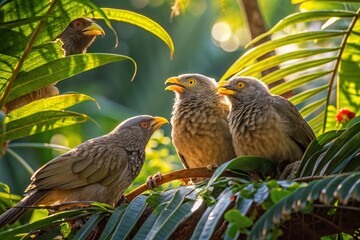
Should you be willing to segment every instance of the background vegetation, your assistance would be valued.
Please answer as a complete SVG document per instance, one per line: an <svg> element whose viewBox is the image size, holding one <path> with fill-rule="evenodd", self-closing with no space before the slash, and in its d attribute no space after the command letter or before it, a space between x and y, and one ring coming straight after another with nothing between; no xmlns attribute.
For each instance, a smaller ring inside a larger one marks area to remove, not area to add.
<svg viewBox="0 0 360 240"><path fill-rule="evenodd" d="M171 12L170 3L159 0L134 0L114 2L93 1L100 7L127 9L144 15L160 24L169 34L174 42L175 52L171 61L168 47L157 37L131 24L115 21L106 28L107 19L96 21L104 27L107 34L104 38L98 38L88 52L115 53L118 61L70 78L57 84L62 93L73 91L84 93L96 100L101 108L89 100L77 106L62 106L91 117L101 127L96 127L92 121L27 137L23 134L19 140L10 141L10 150L16 150L17 155L8 151L0 161L0 181L9 185L12 193L21 194L28 183L31 170L37 168L58 154L57 150L38 150L28 144L28 148L19 148L19 143L51 143L73 147L86 139L106 133L126 117L139 114L150 114L170 117L173 95L164 91L163 81L168 77L189 72L198 72L221 80L236 74L257 76L269 84L285 78L287 82L271 89L273 93L280 94L291 91L291 98L319 136L318 140L312 143L305 155L295 181L288 182L272 180L257 183L247 182L243 176L230 181L219 177L225 169L236 171L262 166L265 176L273 167L264 160L253 158L239 158L219 168L208 183L198 186L177 188L147 197L141 195L129 204L116 208L94 206L87 210L68 211L34 223L16 228L11 232L3 232L3 237L12 236L16 233L26 233L31 229L48 227L64 217L82 216L90 219L80 232L65 233L80 239L91 233L94 228L111 214L102 238L119 238L129 236L163 239L179 232L178 225L183 222L181 228L186 229L194 239L221 236L232 239L250 234L249 238L288 236L302 236L319 237L343 232L353 235L359 227L359 222L355 217L359 210L359 125L357 117L347 125L336 122L336 111L345 107L359 115L359 32L359 3L324 1L293 1L293 5L288 1L258 1L260 10L268 28L275 27L266 34L272 41L258 45L260 37L251 42L256 46L245 51L243 46L251 40L251 35L242 2L234 1L175 1ZM182 168L169 139L170 127L158 133L150 144L148 158L143 170L132 188L144 182L146 177L160 170L164 172ZM1 31L20 30L29 38L31 31L26 32L30 24L34 30L41 19L36 19L32 22L23 22L18 19L34 18L24 1L4 1L0 8L3 17ZM68 7L54 10L58 26L46 19L43 42L36 42L35 46L44 47L70 20L95 8L89 1L70 2L58 1ZM20 197L2 194L2 209L14 203ZM8 55L22 57L22 49L7 53L8 48L3 47L3 61L9 62ZM11 120L18 120L25 116L15 115L14 119L4 118L2 132L11 131ZM257 59L272 50L276 50L277 55L258 63ZM11 15L11 11L6 10L11 2L17 3L18 15ZM125 56L129 56L137 62L138 72L131 83L134 66L132 62ZM112 32L111 27L119 34L119 46L115 48L116 37ZM260 73L277 66L281 68L265 74ZM133 231L139 222L145 221L140 230ZM195 225L187 223L190 216L197 221ZM89 117L76 115L79 123ZM12 46L11 37L7 37L5 42ZM33 215L32 220L41 219L40 215ZM2 83L5 87L8 79L4 77ZM45 59L41 64L45 64L51 60ZM152 214L147 209L157 209ZM197 228L188 229L186 224ZM318 229L315 233L308 229ZM63 224L62 231L68 226Z"/></svg>

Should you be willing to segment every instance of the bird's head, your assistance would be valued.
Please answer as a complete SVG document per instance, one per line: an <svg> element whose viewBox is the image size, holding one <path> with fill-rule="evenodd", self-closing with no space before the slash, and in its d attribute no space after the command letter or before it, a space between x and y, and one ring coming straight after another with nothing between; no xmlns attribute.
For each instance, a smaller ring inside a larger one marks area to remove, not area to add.
<svg viewBox="0 0 360 240"><path fill-rule="evenodd" d="M271 95L266 84L255 78L251 77L241 77L234 77L227 81L223 81L218 84L218 92L223 95L227 96L231 102L235 102L239 101L244 102L250 102L257 101L265 97Z"/></svg>
<svg viewBox="0 0 360 240"><path fill-rule="evenodd" d="M171 90L175 92L177 96L181 98L185 98L195 96L205 97L211 95L215 95L217 91L216 85L216 81L214 79L198 74L184 74L177 77L173 77L169 78L164 82L167 86L164 90Z"/></svg>
<svg viewBox="0 0 360 240"><path fill-rule="evenodd" d="M79 18L72 21L66 28L57 38L61 39L63 43L63 48L67 55L86 53L87 48L92 44L95 39L97 35L106 35L103 29L89 18Z"/></svg>
<svg viewBox="0 0 360 240"><path fill-rule="evenodd" d="M124 145L125 144L131 146L141 146L145 147L145 146L154 132L158 129L164 124L169 122L165 118L161 117L156 117L148 115L139 115L141 116L136 116L128 119L124 121L115 128L110 134L115 134L122 139L126 139L126 142L122 141Z"/></svg>

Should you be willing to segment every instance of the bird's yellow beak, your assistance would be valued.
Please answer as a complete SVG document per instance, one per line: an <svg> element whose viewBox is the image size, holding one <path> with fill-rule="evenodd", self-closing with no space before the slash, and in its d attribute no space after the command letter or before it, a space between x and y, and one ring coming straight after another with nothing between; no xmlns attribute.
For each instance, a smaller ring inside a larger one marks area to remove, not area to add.
<svg viewBox="0 0 360 240"><path fill-rule="evenodd" d="M165 89L166 90L170 90L178 92L178 93L183 92L185 87L181 84L180 79L177 77L170 77L172 78L168 78L165 82L165 84L169 84L168 85Z"/></svg>
<svg viewBox="0 0 360 240"><path fill-rule="evenodd" d="M231 86L228 81L222 81L217 84L217 89L219 94L226 95L235 95L236 93L237 92L228 88L231 87Z"/></svg>
<svg viewBox="0 0 360 240"><path fill-rule="evenodd" d="M168 120L162 117L153 117L153 119L151 123L150 124L151 128L153 128L155 130L159 128L163 125L169 122L168 121Z"/></svg>
<svg viewBox="0 0 360 240"><path fill-rule="evenodd" d="M82 31L84 35L90 35L94 36L99 35L105 35L105 31L97 24L96 23L92 23L91 25L83 29Z"/></svg>

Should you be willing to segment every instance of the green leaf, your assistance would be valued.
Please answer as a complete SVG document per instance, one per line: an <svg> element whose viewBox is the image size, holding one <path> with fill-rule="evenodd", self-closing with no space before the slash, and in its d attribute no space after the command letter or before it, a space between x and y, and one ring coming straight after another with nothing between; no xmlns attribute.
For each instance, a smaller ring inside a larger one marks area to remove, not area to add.
<svg viewBox="0 0 360 240"><path fill-rule="evenodd" d="M284 68L280 68L280 69L268 74L260 79L261 80L266 83L269 84L273 83L283 78L292 74L306 70L323 65L324 64L328 63L337 59L337 57L330 57L328 58L322 58L320 59L307 61L298 63L299 64L293 64L289 66Z"/></svg>
<svg viewBox="0 0 360 240"><path fill-rule="evenodd" d="M292 60L301 58L310 57L315 56L313 55L339 50L339 48L315 48L317 49L312 49L298 50L291 52L279 55L275 55L267 58L261 61L255 63L237 73L236 75L248 76L252 76L256 77L256 73L257 74L262 71L278 66L282 63Z"/></svg>
<svg viewBox="0 0 360 240"><path fill-rule="evenodd" d="M177 228L177 227L187 219L193 214L192 208L194 207L195 201L191 200L183 204L179 207L174 210L173 212L163 224L154 237L148 239L156 239L160 240L164 239L168 239L171 235Z"/></svg>
<svg viewBox="0 0 360 240"><path fill-rule="evenodd" d="M251 226L253 225L253 221L249 218L243 215L236 209L232 209L228 211L227 211L224 216L225 220L226 220L231 223L235 223L238 227L240 229L246 228Z"/></svg>
<svg viewBox="0 0 360 240"><path fill-rule="evenodd" d="M175 191L175 193L165 208L160 214L158 218L155 222L153 226L147 235L146 239L165 239L164 236L170 236L171 234L175 229L168 228L167 230L162 232L163 226L164 228L166 221L170 221L174 224L173 218L180 219L185 219L182 217L186 217L186 214L184 214L183 210L179 210L186 197L193 189L194 188L181 188ZM178 216L179 213L182 216ZM188 208L189 206L185 207ZM165 225L168 226L169 228L169 225Z"/></svg>
<svg viewBox="0 0 360 240"><path fill-rule="evenodd" d="M300 12L294 13L288 16L287 16L281 20L271 29L265 33L260 35L259 36L255 38L246 45L245 48L258 42L268 36L274 33L284 29L286 27L293 24L307 22L311 21L318 20L328 19L334 17L344 18L348 17L348 18L357 16L355 12L339 10L334 11L324 10L320 10L318 11L312 11Z"/></svg>
<svg viewBox="0 0 360 240"><path fill-rule="evenodd" d="M309 104L304 107L299 111L303 117L304 118L308 117L309 115L324 105L325 105L326 101L326 99L324 98L317 100Z"/></svg>
<svg viewBox="0 0 360 240"><path fill-rule="evenodd" d="M320 194L325 191L334 195L336 199L345 204L351 200L357 195L355 193L359 187L353 189L352 186L357 185L358 187L360 180L360 171L352 174L345 174L334 176L324 178L324 179L313 181L307 186L301 187L282 199L265 212L257 221L252 228L248 239L262 239L267 236L271 236L273 229L283 221L289 218L292 213L300 211L309 207L310 204L319 199ZM335 188L338 189L334 192L330 191Z"/></svg>
<svg viewBox="0 0 360 240"><path fill-rule="evenodd" d="M281 38L266 42L258 46L251 49L241 56L225 73L221 78L220 81L222 81L237 73L242 69L246 67L256 59L271 51L283 46L295 43L302 43L306 41L325 39L341 36L347 33L346 31L338 30L328 30L326 31L311 31L292 35L286 36Z"/></svg>
<svg viewBox="0 0 360 240"><path fill-rule="evenodd" d="M91 97L84 94L70 93L72 94L65 94L47 98L32 102L24 106L9 113L7 116L6 122L8 122L28 116L37 113L45 111L56 110L63 110L65 109L86 101L92 101L97 103L95 99Z"/></svg>
<svg viewBox="0 0 360 240"><path fill-rule="evenodd" d="M159 216L159 212L160 213L164 210L167 205L166 203L162 203L156 208L154 210L146 220L141 226L139 230L137 232L133 239L136 240L141 240L146 239L147 236L150 231L157 220Z"/></svg>
<svg viewBox="0 0 360 240"><path fill-rule="evenodd" d="M146 201L147 197L143 195L139 195L133 200L130 203L126 209L124 214L123 214L121 219L117 225L117 226L112 237L112 238L117 239L126 239L129 235L131 231L136 225L138 220L145 209L147 205Z"/></svg>
<svg viewBox="0 0 360 240"><path fill-rule="evenodd" d="M356 23L353 20L351 27L353 27L352 31L347 40L345 46L344 50L341 56L340 64L339 69L339 76L337 86L337 92L339 95L337 98L337 108L338 110L345 107L354 112L358 115L360 114L360 84L359 80L360 64L360 45L359 41L360 29L360 20L358 19Z"/></svg>
<svg viewBox="0 0 360 240"><path fill-rule="evenodd" d="M99 239L100 240L105 240L110 238L119 222L120 221L127 206L126 205L122 205L118 207L117 207L111 215Z"/></svg>
<svg viewBox="0 0 360 240"><path fill-rule="evenodd" d="M332 71L321 71L323 72L318 72L304 75L290 81L287 81L278 85L277 85L270 89L271 94L280 95L287 92L299 87L305 84L310 82L310 81L318 79L328 74L332 73ZM304 101L306 99L305 97Z"/></svg>
<svg viewBox="0 0 360 240"><path fill-rule="evenodd" d="M4 22L0 23L0 28L14 28L19 27L23 25L40 21L45 19L47 17L43 16L36 16L29 18L25 18L12 21Z"/></svg>
<svg viewBox="0 0 360 240"><path fill-rule="evenodd" d="M263 158L251 156L242 156L222 164L216 170L209 181L208 182L208 187L212 185L223 172L227 169L232 170L236 170L247 171L256 170L266 176L276 171L276 167L275 163L269 160Z"/></svg>
<svg viewBox="0 0 360 240"><path fill-rule="evenodd" d="M332 145L321 158L319 162L318 166L316 166L316 172L319 173L323 170L327 169L329 165L332 161L336 161L330 166L334 167L339 161L341 164L341 159L344 155L345 157L349 154L350 157L354 156L360 148L358 144L360 136L360 123L358 123L345 131L345 132L336 139ZM349 140L351 142L348 144ZM357 151L354 150L357 149Z"/></svg>
<svg viewBox="0 0 360 240"><path fill-rule="evenodd" d="M84 122L91 119L87 116L83 114L67 111L56 111L48 110L50 111L39 112L23 118L17 120L11 121L6 123L7 131L1 134L0 138L4 141L20 138L51 130L75 124Z"/></svg>
<svg viewBox="0 0 360 240"><path fill-rule="evenodd" d="M297 105L301 103L305 100L319 93L324 91L324 90L328 88L328 85L318 87L309 89L302 92L293 96L294 97L289 98L289 102L290 101L295 105Z"/></svg>
<svg viewBox="0 0 360 240"><path fill-rule="evenodd" d="M136 73L136 65L135 61L131 58L126 56L114 54L100 54L94 53L92 54L88 53L86 54L72 55L50 62L32 70L24 73L20 73L7 99L9 101L32 91L48 85L65 79L75 75L95 68L109 63L118 61L129 60L134 63L135 70L134 77Z"/></svg>
<svg viewBox="0 0 360 240"><path fill-rule="evenodd" d="M208 216L205 215L206 216L206 220L202 220L204 216L204 215L203 215L198 224L191 238L192 239L200 239L204 240L206 239L210 239L213 234L218 223L222 218L222 216L224 213L228 208L231 203L229 200L232 195L234 195L231 188L227 188L219 195L216 203L212 209L211 214L210 212ZM200 225L202 222L203 226Z"/></svg>
<svg viewBox="0 0 360 240"><path fill-rule="evenodd" d="M95 214L89 218L85 224L75 236L73 239L76 240L86 239L97 226L100 221L104 218L104 215L102 214Z"/></svg>
<svg viewBox="0 0 360 240"><path fill-rule="evenodd" d="M156 36L162 40L170 49L170 55L172 59L174 51L174 45L171 38L167 32L157 23L149 18L140 14L130 11L122 9L102 8L101 9L106 15L108 19L113 20L129 23L144 29L144 30L148 31ZM90 16L94 18L100 19L104 18L98 12L93 12L88 14Z"/></svg>
<svg viewBox="0 0 360 240"><path fill-rule="evenodd" d="M65 219L81 217L85 217L96 211L96 209L87 208L86 210L84 209L75 209L61 212L53 214L47 217L35 222L29 224L25 224L0 232L0 239L13 239L16 235L24 233L28 234L27 233L34 230L35 229L40 229L49 227L54 225L55 224L59 224L65 221Z"/></svg>

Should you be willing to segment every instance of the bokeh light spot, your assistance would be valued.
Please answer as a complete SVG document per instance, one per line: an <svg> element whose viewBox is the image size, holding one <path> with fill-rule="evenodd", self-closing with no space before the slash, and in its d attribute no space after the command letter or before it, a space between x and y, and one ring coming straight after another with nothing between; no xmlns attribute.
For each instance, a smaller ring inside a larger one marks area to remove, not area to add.
<svg viewBox="0 0 360 240"><path fill-rule="evenodd" d="M224 22L218 22L214 24L212 30L212 36L216 41L223 42L229 40L231 36L231 28L228 23Z"/></svg>

